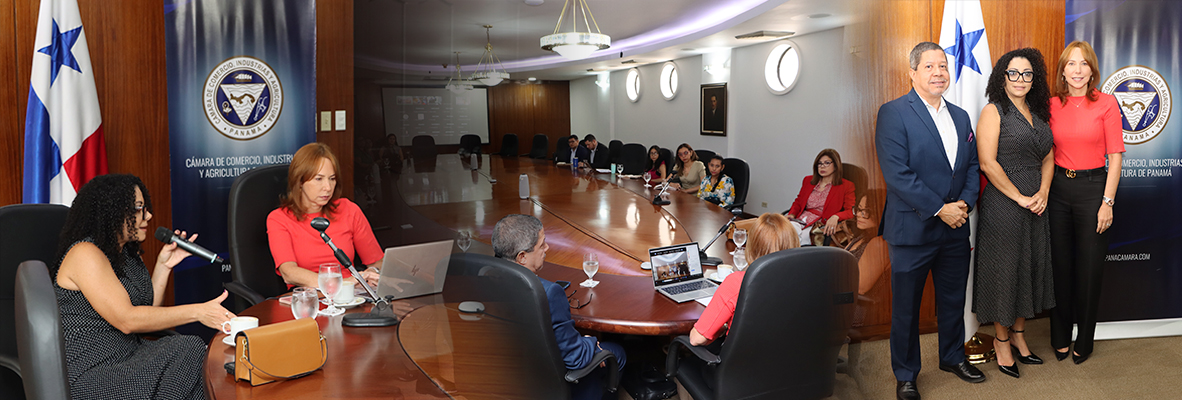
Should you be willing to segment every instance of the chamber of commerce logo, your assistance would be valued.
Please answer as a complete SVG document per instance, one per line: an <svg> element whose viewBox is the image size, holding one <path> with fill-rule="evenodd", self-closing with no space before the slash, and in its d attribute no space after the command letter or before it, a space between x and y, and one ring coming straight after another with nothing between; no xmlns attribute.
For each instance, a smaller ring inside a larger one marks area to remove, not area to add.
<svg viewBox="0 0 1182 400"><path fill-rule="evenodd" d="M261 60L247 56L236 56L223 61L212 70L207 78L203 87L203 106L205 114L211 125L221 133L231 139L246 140L257 138L268 132L279 118L283 104L283 92L280 81L271 67Z"/></svg>
<svg viewBox="0 0 1182 400"><path fill-rule="evenodd" d="M1134 65L1117 70L1105 80L1101 88L1102 92L1113 95L1117 101L1123 117L1123 136L1125 144L1140 144L1151 140L1164 130L1170 116L1172 102L1170 90L1166 82L1159 73L1147 67Z"/></svg>

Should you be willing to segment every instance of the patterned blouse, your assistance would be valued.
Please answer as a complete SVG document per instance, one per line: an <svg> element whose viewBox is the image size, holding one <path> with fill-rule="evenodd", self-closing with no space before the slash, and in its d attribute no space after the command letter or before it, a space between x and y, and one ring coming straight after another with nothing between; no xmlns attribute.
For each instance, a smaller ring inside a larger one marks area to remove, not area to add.
<svg viewBox="0 0 1182 400"><path fill-rule="evenodd" d="M713 184L713 179L709 176L702 181L697 196L702 199L719 205L725 207L734 203L734 197L735 197L733 180L728 175L723 175L717 184Z"/></svg>
<svg viewBox="0 0 1182 400"><path fill-rule="evenodd" d="M806 226L814 224L820 217L832 185L826 185L822 190L818 184L809 197L805 207L806 209L799 217L800 220L804 221Z"/></svg>

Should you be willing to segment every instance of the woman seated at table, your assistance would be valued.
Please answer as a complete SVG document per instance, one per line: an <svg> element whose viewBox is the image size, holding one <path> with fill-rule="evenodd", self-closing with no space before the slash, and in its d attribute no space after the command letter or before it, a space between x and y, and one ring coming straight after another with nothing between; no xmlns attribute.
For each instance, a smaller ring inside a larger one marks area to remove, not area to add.
<svg viewBox="0 0 1182 400"><path fill-rule="evenodd" d="M661 158L659 146L652 145L649 150L644 174L650 176L650 183L659 183L664 181L667 177L667 167L664 159Z"/></svg>
<svg viewBox="0 0 1182 400"><path fill-rule="evenodd" d="M677 182L671 183L673 188L682 190L687 193L696 193L702 181L705 177L705 168L702 162L698 160L696 153L690 145L683 143L677 149L677 161L675 162L669 179L677 179Z"/></svg>
<svg viewBox="0 0 1182 400"><path fill-rule="evenodd" d="M833 149L824 149L815 158L812 175L804 177L800 191L791 208L785 213L799 231L801 245L811 244L810 234L813 226L821 226L825 236L830 236L837 232L839 222L853 217L853 209L855 198L855 185L849 181L842 178L842 164L839 153Z"/></svg>
<svg viewBox="0 0 1182 400"><path fill-rule="evenodd" d="M735 192L733 180L728 176L721 174L724 168L723 163L723 157L716 155L709 160L708 167L709 175L701 184L697 196L702 199L718 205L722 207L727 207L734 203Z"/></svg>
<svg viewBox="0 0 1182 400"><path fill-rule="evenodd" d="M234 316L219 304L227 298L226 292L207 302L166 307L161 305L172 268L191 254L173 244L165 245L157 256L151 276L143 262L141 242L148 238L148 221L152 218L150 197L142 181L133 175L104 175L92 179L79 190L67 215L58 246L54 288L62 320L68 384L71 396L76 399L108 398L112 399L151 398L202 399L206 397L202 369L206 351L206 343L200 337L184 335L166 336L149 342L136 334L159 331L194 322L216 329ZM184 238L186 233L177 231L178 236Z"/></svg>
<svg viewBox="0 0 1182 400"><path fill-rule="evenodd" d="M361 273L371 285L376 285L384 254L375 237L365 216L357 205L342 196L342 189L337 184L338 161L326 144L316 142L304 146L295 153L289 166L287 194L282 198L280 207L270 213L267 219L267 230L270 249L276 265L276 271L289 286L319 287L317 281L319 266L326 263L339 264L333 252L320 236L320 232L310 226L312 218L325 217L331 222L326 232L337 247L352 258L355 249L364 264L370 266ZM341 266L346 286L356 281L349 270Z"/></svg>
<svg viewBox="0 0 1182 400"><path fill-rule="evenodd" d="M745 271L737 271L727 276L716 291L712 299L690 332L690 343L696 346L709 344L725 333L734 315L739 292L741 287ZM799 247L798 236L792 223L783 215L772 213L765 213L759 217L755 225L750 229L746 252L749 263L754 264L758 258L778 251Z"/></svg>

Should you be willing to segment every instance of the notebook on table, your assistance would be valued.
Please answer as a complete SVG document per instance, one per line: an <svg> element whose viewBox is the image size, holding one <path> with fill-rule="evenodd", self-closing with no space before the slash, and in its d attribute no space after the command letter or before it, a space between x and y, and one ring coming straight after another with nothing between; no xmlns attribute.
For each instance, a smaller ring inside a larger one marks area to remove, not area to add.
<svg viewBox="0 0 1182 400"><path fill-rule="evenodd" d="M655 290L673 301L680 303L712 296L718 286L704 277L698 245L697 242L649 249L652 276Z"/></svg>

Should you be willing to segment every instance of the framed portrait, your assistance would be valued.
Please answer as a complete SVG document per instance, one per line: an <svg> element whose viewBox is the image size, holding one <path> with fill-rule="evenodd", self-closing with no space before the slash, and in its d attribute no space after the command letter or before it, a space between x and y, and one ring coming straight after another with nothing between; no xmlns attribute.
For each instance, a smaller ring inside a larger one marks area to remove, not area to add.
<svg viewBox="0 0 1182 400"><path fill-rule="evenodd" d="M727 86L725 82L720 84L701 84L701 100L702 102L700 124L700 135L726 136L727 108Z"/></svg>

